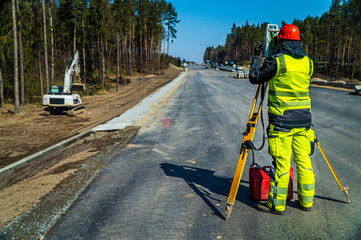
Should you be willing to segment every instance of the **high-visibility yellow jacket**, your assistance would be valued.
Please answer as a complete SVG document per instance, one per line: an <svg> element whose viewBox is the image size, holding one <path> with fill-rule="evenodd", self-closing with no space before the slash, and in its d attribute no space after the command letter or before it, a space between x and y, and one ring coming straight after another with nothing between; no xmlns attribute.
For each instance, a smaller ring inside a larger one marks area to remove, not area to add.
<svg viewBox="0 0 361 240"><path fill-rule="evenodd" d="M313 62L306 54L300 41L286 41L279 45L279 53L266 59L261 67L259 56L253 56L249 75L249 79L252 84L260 84L269 81L269 122L282 129L287 129L303 127L309 128L312 122L311 115L311 102L308 89L313 70Z"/></svg>
<svg viewBox="0 0 361 240"><path fill-rule="evenodd" d="M269 82L268 106L269 118L269 122L277 126L285 128L295 128L304 127L308 128L312 125L311 108L311 100L309 96L309 90L310 78L313 72L313 61L307 56L297 58L287 54L280 53L274 56L277 64L277 73Z"/></svg>

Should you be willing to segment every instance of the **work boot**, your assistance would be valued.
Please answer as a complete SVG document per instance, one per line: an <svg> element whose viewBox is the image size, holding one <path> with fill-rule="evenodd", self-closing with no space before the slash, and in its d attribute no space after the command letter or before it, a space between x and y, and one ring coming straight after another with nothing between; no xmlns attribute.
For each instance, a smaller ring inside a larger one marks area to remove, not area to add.
<svg viewBox="0 0 361 240"><path fill-rule="evenodd" d="M299 200L296 200L296 203L299 208L304 211L311 211L311 207L304 207L300 204Z"/></svg>
<svg viewBox="0 0 361 240"><path fill-rule="evenodd" d="M263 212L272 213L278 215L284 215L284 211L277 211L270 208L269 208L267 204L266 203L264 204L258 204L256 208L258 210Z"/></svg>

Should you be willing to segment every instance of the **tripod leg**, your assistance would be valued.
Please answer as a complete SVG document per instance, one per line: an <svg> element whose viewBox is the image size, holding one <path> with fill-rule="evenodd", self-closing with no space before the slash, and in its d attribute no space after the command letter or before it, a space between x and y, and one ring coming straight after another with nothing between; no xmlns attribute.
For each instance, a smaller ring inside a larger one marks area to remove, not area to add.
<svg viewBox="0 0 361 240"><path fill-rule="evenodd" d="M250 150L250 146L245 143L250 142L251 144L255 133L256 127L260 114L262 110L262 100L260 104L259 104L257 113L255 113L257 101L260 92L263 100L265 94L265 90L267 87L267 83L262 87L260 84L258 87L256 93L251 110L251 111L242 143L241 153L238 161L237 166L232 183L226 206L225 213L225 219L227 220L232 212L232 208L234 204L238 190L242 175L247 157ZM262 89L262 94L261 92Z"/></svg>
<svg viewBox="0 0 361 240"><path fill-rule="evenodd" d="M242 175L247 157L249 150L250 149L243 149L240 155L234 177L232 183L226 206L225 216L226 220L228 219L231 213L236 197L238 189Z"/></svg>
<svg viewBox="0 0 361 240"><path fill-rule="evenodd" d="M323 156L330 169L336 180L340 188L345 194L347 198L347 203L350 203L350 200L348 192L348 188L343 186L340 181L327 157L317 138L318 137L315 137L315 141Z"/></svg>

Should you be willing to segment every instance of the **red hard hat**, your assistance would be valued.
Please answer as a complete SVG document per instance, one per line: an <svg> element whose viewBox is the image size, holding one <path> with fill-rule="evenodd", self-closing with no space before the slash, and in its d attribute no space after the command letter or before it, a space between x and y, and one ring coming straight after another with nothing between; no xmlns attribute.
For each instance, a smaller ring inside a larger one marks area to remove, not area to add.
<svg viewBox="0 0 361 240"><path fill-rule="evenodd" d="M282 39L296 40L300 40L300 32L297 26L296 26L292 24L285 24L280 30L278 37Z"/></svg>

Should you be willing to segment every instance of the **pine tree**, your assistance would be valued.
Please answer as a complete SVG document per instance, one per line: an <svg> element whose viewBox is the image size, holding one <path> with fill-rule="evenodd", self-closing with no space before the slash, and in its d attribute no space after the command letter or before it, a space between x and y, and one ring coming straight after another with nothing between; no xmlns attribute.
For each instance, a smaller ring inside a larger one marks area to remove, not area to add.
<svg viewBox="0 0 361 240"><path fill-rule="evenodd" d="M14 95L15 101L14 99L15 109L15 114L20 113L19 94L19 89L18 70L18 50L17 43L18 39L17 34L17 30L16 11L16 7L15 0L12 0L12 7L13 27L13 32L14 40L13 38L14 44Z"/></svg>
<svg viewBox="0 0 361 240"><path fill-rule="evenodd" d="M167 37L166 35L167 41L167 54L169 57L169 44L172 39L175 39L177 31L175 27L178 22L179 24L180 20L178 19L178 15L174 6L170 2L168 3L166 19L167 33Z"/></svg>
<svg viewBox="0 0 361 240"><path fill-rule="evenodd" d="M43 16L43 21L44 39L44 49L45 63L45 67L46 85L46 92L49 92L50 90L49 72L48 63L48 56L47 39L47 28L46 11L45 0L42 0Z"/></svg>
<svg viewBox="0 0 361 240"><path fill-rule="evenodd" d="M3 80L2 76L1 65L0 66L0 108L4 108L5 101L4 100L4 91Z"/></svg>
<svg viewBox="0 0 361 240"><path fill-rule="evenodd" d="M23 46L22 37L21 22L19 6L19 2L20 1L16 0L16 10L18 23L19 35L19 54L20 72L20 104L23 105L25 104L25 89L24 70L24 59Z"/></svg>

